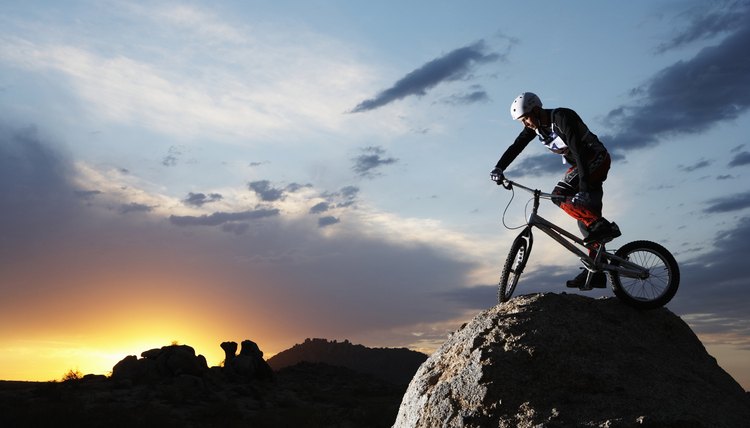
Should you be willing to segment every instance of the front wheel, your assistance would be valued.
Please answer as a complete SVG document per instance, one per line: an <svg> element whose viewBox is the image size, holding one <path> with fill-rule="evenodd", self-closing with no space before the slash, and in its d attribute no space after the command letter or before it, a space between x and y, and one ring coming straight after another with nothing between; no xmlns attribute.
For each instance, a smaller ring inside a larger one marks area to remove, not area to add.
<svg viewBox="0 0 750 428"><path fill-rule="evenodd" d="M620 266L626 269L629 262L647 270L647 275L628 275L614 271L610 272L610 279L615 295L629 305L638 309L652 309L664 306L673 298L677 291L680 279L680 274L678 264L670 252L661 245L648 241L634 241L623 246L615 252L615 256L628 261L624 263L616 259L612 259L611 265Z"/></svg>
<svg viewBox="0 0 750 428"><path fill-rule="evenodd" d="M528 259L531 245L531 241L530 234L527 236L523 233L515 239L507 256L501 276L498 288L498 303L503 303L508 301L511 297L514 291Z"/></svg>

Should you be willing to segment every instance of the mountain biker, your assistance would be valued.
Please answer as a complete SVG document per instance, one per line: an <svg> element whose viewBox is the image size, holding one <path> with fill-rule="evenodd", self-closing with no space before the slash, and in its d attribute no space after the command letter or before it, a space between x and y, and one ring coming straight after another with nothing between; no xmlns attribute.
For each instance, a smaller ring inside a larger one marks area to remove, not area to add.
<svg viewBox="0 0 750 428"><path fill-rule="evenodd" d="M552 153L561 155L563 164L567 163L571 165L551 193L566 197L552 199L554 203L577 221L586 243L593 244L590 251L594 251L597 242L610 240L622 235L617 225L605 219L602 215L603 182L606 180L611 161L609 153L596 135L591 132L575 111L567 108L543 109L541 99L534 93L524 92L515 99L510 108L512 118L521 122L525 126L512 144L508 147L491 172L491 178L499 184L503 184L504 172L512 162L536 136ZM580 288L585 285L588 271L584 269L577 277L567 282L567 286ZM590 285L603 289L606 285L606 277L604 272L595 272Z"/></svg>

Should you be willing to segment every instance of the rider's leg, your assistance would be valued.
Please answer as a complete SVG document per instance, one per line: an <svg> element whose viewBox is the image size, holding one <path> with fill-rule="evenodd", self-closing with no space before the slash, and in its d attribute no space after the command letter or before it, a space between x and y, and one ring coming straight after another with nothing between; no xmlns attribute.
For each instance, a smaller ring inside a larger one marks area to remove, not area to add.
<svg viewBox="0 0 750 428"><path fill-rule="evenodd" d="M620 232L618 228L602 217L603 183L606 179L610 165L610 159L608 153L600 153L587 163L589 169L588 192L589 198L585 201L573 201L573 197L579 190L578 168L573 167L568 170L562 180L557 185L552 193L567 196L564 200L555 201L565 212L578 221L584 239L588 238L595 240L619 236Z"/></svg>
<svg viewBox="0 0 750 428"><path fill-rule="evenodd" d="M609 168L609 156L596 158L589 166L592 180L589 184L589 201L585 204L572 204L572 198L579 190L579 181L577 168L573 167L568 170L563 178L551 193L568 197L564 199L552 200L572 217L576 219L584 239L590 235L590 227L598 221L607 221L602 217L603 195L602 185L607 176ZM589 271L584 268L581 273L565 284L569 287L580 288L585 286ZM595 288L606 288L606 275L602 272L594 272L589 285ZM595 258L598 245L589 246L589 257Z"/></svg>
<svg viewBox="0 0 750 428"><path fill-rule="evenodd" d="M563 197L565 198L555 198L551 201L556 205L562 207L562 204L572 198L578 191L578 172L576 167L570 167L562 178L562 180L557 183L551 193L554 195Z"/></svg>

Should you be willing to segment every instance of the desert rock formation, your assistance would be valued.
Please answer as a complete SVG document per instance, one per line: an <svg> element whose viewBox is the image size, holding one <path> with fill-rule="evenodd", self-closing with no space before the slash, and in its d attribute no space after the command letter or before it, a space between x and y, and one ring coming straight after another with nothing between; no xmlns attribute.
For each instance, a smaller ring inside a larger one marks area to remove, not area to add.
<svg viewBox="0 0 750 428"><path fill-rule="evenodd" d="M676 427L747 427L750 420L750 400L737 382L717 365L687 324L667 309L639 312L613 299L593 299L577 295L539 294L519 297L481 313L453 334L418 370L402 401L394 428L437 427L620 427L643 426Z"/></svg>
<svg viewBox="0 0 750 428"><path fill-rule="evenodd" d="M361 345L353 344L346 339L342 342L316 338L312 339L308 338L301 344L296 344L291 348L281 352L268 360L269 365L276 371L302 362L317 363L323 363L334 366L345 367L358 372L375 376L395 384L407 385L418 368L428 358L425 354L404 348L371 348Z"/></svg>

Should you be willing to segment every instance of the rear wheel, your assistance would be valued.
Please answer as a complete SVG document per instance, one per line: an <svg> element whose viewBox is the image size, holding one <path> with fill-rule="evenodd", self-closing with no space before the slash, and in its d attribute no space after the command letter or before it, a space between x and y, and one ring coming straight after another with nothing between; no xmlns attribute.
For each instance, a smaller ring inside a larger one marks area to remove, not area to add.
<svg viewBox="0 0 750 428"><path fill-rule="evenodd" d="M514 241L508 254L501 276L498 288L498 302L501 303L507 302L511 297L515 289L521 274L522 273L529 255L529 245L527 239L520 234Z"/></svg>
<svg viewBox="0 0 750 428"><path fill-rule="evenodd" d="M673 298L679 286L680 276L678 264L670 252L661 245L648 241L633 241L616 250L615 255L648 270L648 274L640 276L636 275L629 275L619 272L610 272L610 279L615 295L629 305L639 309L652 309L664 306ZM611 265L626 267L623 262L613 259Z"/></svg>

